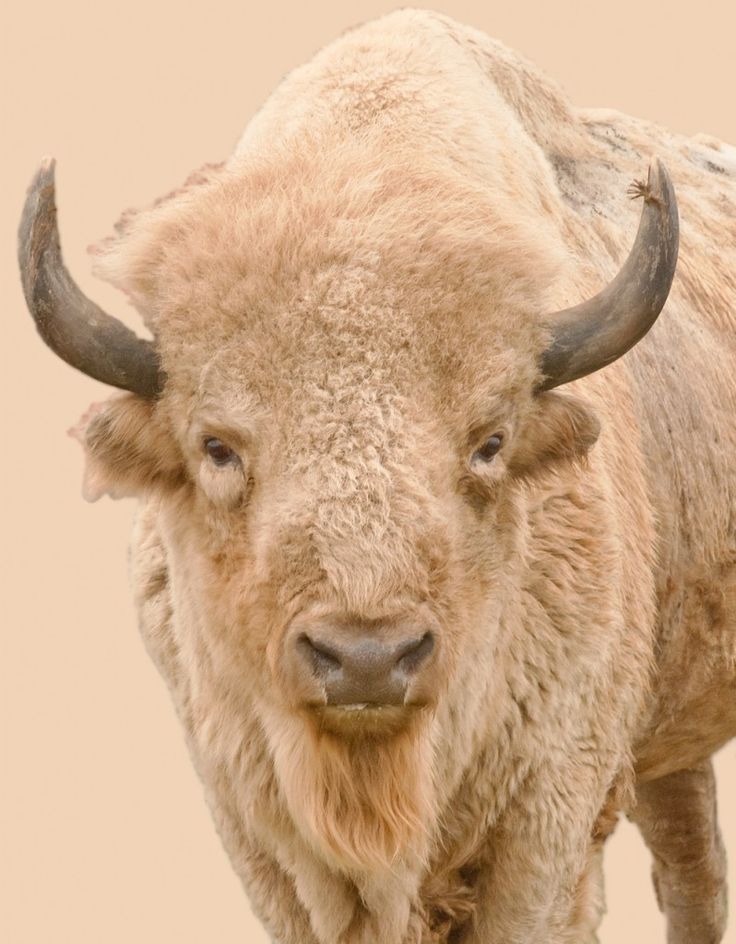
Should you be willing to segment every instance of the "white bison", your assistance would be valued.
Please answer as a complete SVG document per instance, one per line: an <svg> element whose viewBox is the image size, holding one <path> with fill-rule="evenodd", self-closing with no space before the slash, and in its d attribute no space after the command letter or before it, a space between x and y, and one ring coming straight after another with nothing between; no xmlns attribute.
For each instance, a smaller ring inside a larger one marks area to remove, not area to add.
<svg viewBox="0 0 736 944"><path fill-rule="evenodd" d="M79 431L87 456L87 494L137 495L142 501L133 543L133 582L145 640L170 689L220 834L257 911L278 944L568 944L591 941L600 915L600 849L619 809L634 817L655 857L655 879L671 943L716 944L725 925L724 861L715 815L711 754L736 733L736 167L732 150L609 112L577 110L534 68L482 34L433 13L403 10L346 34L285 80L250 124L232 158L203 171L148 211L125 216L116 237L100 247L96 270L130 295L155 337L143 342L83 296L62 265L56 228L52 163L45 163L31 188L21 229L21 264L28 303L47 343L72 365L127 392L88 414ZM678 219L672 183L676 183L682 216L679 270L662 317L678 254Z"/></svg>

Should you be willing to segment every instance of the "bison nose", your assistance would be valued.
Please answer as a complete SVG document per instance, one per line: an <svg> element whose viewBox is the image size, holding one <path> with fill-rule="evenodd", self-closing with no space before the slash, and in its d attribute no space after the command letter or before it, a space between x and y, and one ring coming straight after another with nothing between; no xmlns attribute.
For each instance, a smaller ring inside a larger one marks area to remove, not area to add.
<svg viewBox="0 0 736 944"><path fill-rule="evenodd" d="M403 634L397 638L395 632L383 638L375 633L347 631L317 631L298 633L295 641L297 658L303 672L308 673L322 686L328 705L404 705L412 685L430 661L435 647L434 632Z"/></svg>

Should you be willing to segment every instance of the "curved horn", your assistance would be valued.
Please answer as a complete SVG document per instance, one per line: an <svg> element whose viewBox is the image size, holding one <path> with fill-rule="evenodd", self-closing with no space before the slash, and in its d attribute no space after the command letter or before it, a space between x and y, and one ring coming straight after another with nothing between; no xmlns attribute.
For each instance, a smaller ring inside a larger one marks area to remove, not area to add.
<svg viewBox="0 0 736 944"><path fill-rule="evenodd" d="M19 229L19 262L25 298L38 330L45 343L66 362L88 375L107 384L128 390L147 398L155 397L161 390L163 378L153 343L138 337L122 323L108 315L84 295L68 273L62 259L56 216L54 173L55 161L47 157L43 161L28 191Z"/></svg>
<svg viewBox="0 0 736 944"><path fill-rule="evenodd" d="M656 158L650 166L647 182L636 182L629 191L632 197L643 197L644 204L635 243L619 273L601 292L589 300L551 316L548 320L552 333L552 342L542 356L541 369L545 377L538 390L547 390L589 374L611 363L624 354L646 334L655 322L667 299L677 263L679 236L678 212L673 185L664 165Z"/></svg>

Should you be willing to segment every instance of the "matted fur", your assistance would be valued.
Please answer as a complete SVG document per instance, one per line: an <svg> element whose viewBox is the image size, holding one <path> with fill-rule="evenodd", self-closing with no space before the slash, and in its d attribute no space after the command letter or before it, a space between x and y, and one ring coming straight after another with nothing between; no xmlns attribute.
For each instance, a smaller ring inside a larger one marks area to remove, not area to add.
<svg viewBox="0 0 736 944"><path fill-rule="evenodd" d="M736 730L734 602L736 598L736 167L732 149L711 140L683 138L623 115L574 109L555 85L503 46L440 15L407 9L346 34L285 80L248 127L234 154L142 213L128 215L96 256L96 270L130 295L156 336L168 383L156 404L118 397L82 424L90 493L137 494L143 499L132 547L133 581L145 642L169 686L220 834L257 911L280 944L589 944L602 909L602 843L633 794L633 777L656 811L662 777L685 783ZM289 687L283 654L294 620L318 621L337 612L372 621L428 612L438 629L443 674L431 701L403 730L345 739L320 727ZM668 305L652 331L623 360L560 391L537 396L540 354L550 339L545 314L591 296L617 272L633 239L639 211L625 196L654 154L665 160L675 182L682 219L680 264ZM679 881L670 849L692 841L707 852L700 879L688 874L692 924L722 933L723 878L714 816L683 824L668 812L669 836L648 835L665 892ZM217 471L201 448L206 436L219 436L240 455L240 464ZM474 450L499 431L504 445L491 464L474 462ZM699 778L699 810L711 810L713 779ZM686 925L669 915L679 944Z"/></svg>

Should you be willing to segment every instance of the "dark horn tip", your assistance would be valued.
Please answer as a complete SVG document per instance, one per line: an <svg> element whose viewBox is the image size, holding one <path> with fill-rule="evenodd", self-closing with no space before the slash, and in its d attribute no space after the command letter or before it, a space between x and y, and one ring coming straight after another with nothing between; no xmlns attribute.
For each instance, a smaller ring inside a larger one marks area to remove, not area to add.
<svg viewBox="0 0 736 944"><path fill-rule="evenodd" d="M54 176L56 164L56 159L50 155L46 155L39 161L39 174L47 174L52 180Z"/></svg>
<svg viewBox="0 0 736 944"><path fill-rule="evenodd" d="M55 210L55 172L56 162L54 158L49 155L41 159L39 166L28 188L24 205L19 232L21 253L25 251L32 253L36 242L41 239L39 223L44 223Z"/></svg>
<svg viewBox="0 0 736 944"><path fill-rule="evenodd" d="M627 195L632 199L643 198L645 202L661 203L666 196L667 172L665 167L659 158L654 158L649 166L646 180L634 180L627 190Z"/></svg>
<svg viewBox="0 0 736 944"><path fill-rule="evenodd" d="M50 187L53 193L55 186L55 178L56 160L51 156L45 156L41 160L38 168L28 188L27 194L29 198L45 189Z"/></svg>

